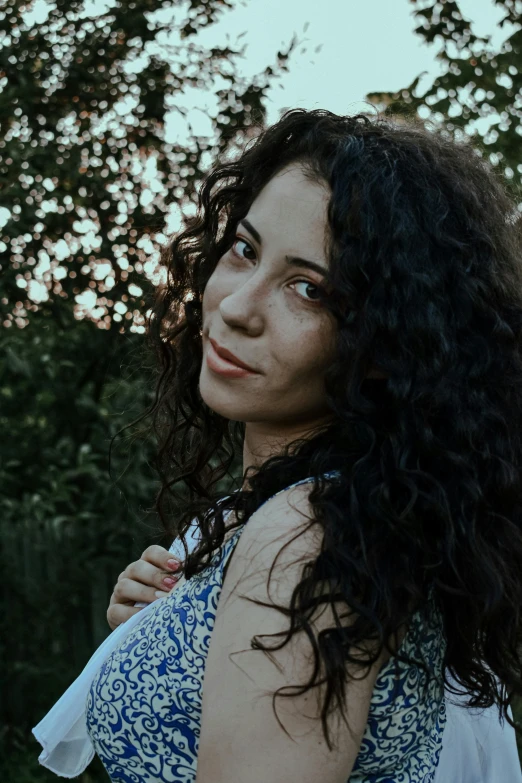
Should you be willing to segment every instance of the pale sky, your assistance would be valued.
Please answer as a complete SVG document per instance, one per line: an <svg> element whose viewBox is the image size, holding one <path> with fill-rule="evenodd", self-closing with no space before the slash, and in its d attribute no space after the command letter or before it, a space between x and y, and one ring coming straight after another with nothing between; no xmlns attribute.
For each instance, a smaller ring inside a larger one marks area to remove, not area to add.
<svg viewBox="0 0 522 783"><path fill-rule="evenodd" d="M301 43L291 57L289 72L276 81L268 93L267 118L269 124L277 120L283 110L291 107L320 108L347 114L371 110L363 97L370 91L395 91L410 84L417 75L427 72L419 87L421 95L441 72L441 64L435 59L440 44L426 45L421 37L414 33L413 6L409 0L238 0L232 9L224 12L219 22L200 31L194 41L202 46L246 45L245 58L241 62L239 74L246 78L262 72L266 66L275 64L276 51L287 47L295 33ZM208 114L215 113L216 102L210 92L190 88L182 96L176 95L172 103L189 112L185 121L175 108L166 112L165 140L183 142L189 136L187 121L196 135L213 136ZM495 47L513 32L513 26L505 25L502 31L497 25L504 12L490 0L457 0L463 15L472 21L474 31L480 35L492 34ZM186 19L185 4L182 0L170 8L158 0L158 11L148 16L160 18L172 25L172 33L163 41L179 44L176 21ZM24 17L38 24L44 22L53 0L34 0ZM96 16L109 11L116 0L85 0L83 16Z"/></svg>
<svg viewBox="0 0 522 783"><path fill-rule="evenodd" d="M274 63L276 50L287 47L295 31L300 40L305 40L307 52L301 54L302 45L291 56L289 73L285 74L268 93L268 123L276 121L284 109L292 107L323 108L339 113L356 113L370 108L363 98L368 92L397 90L407 86L423 71L428 72L419 86L422 94L441 72L441 64L435 59L440 44L426 45L421 37L414 33L415 23L410 0L277 0L244 0L232 10L225 13L221 21L198 36L200 42L215 45L233 43L239 34L246 32L241 42L247 45L244 67L245 75L260 72L266 65ZM480 35L493 34L493 45L498 45L514 31L513 26L496 27L504 12L490 0L458 0L463 15L472 21L474 31ZM199 104L204 110L205 100L200 91L200 96L188 95L187 108ZM192 116L195 128L198 123L195 112ZM321 50L315 54L314 48L322 44ZM303 33L306 21L310 25ZM205 121L200 116L201 128Z"/></svg>
<svg viewBox="0 0 522 783"><path fill-rule="evenodd" d="M218 28L228 27L231 33L249 30L244 40L248 43L247 61L250 67L261 68L278 46L290 41L293 32L309 40L307 54L293 54L289 73L283 77L282 88L271 89L269 122L277 119L279 111L285 107L302 105L308 108L325 108L340 113L359 110L358 104L367 92L395 90L407 86L421 71L428 71L426 88L440 72L440 65L436 60L437 44L428 47L414 31L415 24L410 0L289 0L248 0L244 5L229 13ZM474 29L479 34L491 33L503 12L490 0L458 0L462 13L475 22ZM313 48L323 43L321 51L313 55ZM310 23L306 33L301 33L306 20ZM500 39L507 37L506 33L501 33Z"/></svg>

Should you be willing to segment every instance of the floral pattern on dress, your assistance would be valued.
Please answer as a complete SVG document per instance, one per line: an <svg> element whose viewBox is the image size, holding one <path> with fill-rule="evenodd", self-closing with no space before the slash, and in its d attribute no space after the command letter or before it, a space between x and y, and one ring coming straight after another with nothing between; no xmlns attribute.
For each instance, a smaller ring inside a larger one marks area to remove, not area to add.
<svg viewBox="0 0 522 783"><path fill-rule="evenodd" d="M403 655L417 660L421 657L428 670L428 674L420 666L390 659L380 671L373 690L367 724L358 755L348 783L432 783L442 747L442 738L446 717L443 677L443 662L446 645L441 614L436 608L432 596L425 608L414 615L399 651Z"/></svg>
<svg viewBox="0 0 522 783"><path fill-rule="evenodd" d="M114 783L195 783L201 721L203 676L222 585L224 568L242 532L241 525L214 554L208 567L157 602L132 630L124 641L107 659L92 682L86 705L87 729L94 748ZM392 658L380 672L374 687L366 729L349 783L431 783L440 753L445 717L442 665L445 647L441 619L431 602L425 611L415 615L399 651L414 656L421 651L433 676L427 676L419 666L397 663Z"/></svg>

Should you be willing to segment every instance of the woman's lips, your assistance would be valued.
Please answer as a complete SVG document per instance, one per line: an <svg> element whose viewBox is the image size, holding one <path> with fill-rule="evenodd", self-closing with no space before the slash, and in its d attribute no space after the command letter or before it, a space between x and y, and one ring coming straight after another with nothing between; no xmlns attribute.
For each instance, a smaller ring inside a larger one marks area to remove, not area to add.
<svg viewBox="0 0 522 783"><path fill-rule="evenodd" d="M221 357L215 350L211 342L209 341L206 358L208 367L214 372L225 377L235 378L258 374L254 371L245 369Z"/></svg>
<svg viewBox="0 0 522 783"><path fill-rule="evenodd" d="M253 368L246 363L242 361L237 357L230 351L222 346L213 339L209 338L211 344L218 355L222 358L231 363L235 365L251 371L256 372L255 368Z"/></svg>

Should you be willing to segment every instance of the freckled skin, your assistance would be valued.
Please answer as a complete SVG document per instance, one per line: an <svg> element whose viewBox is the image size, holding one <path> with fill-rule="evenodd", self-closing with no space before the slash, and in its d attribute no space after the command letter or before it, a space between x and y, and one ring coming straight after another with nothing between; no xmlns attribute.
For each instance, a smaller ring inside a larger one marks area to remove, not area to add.
<svg viewBox="0 0 522 783"><path fill-rule="evenodd" d="M312 286L321 286L321 275L311 270L287 266L284 259L286 254L307 259L329 268L324 246L327 218L328 191L325 186L310 182L298 165L291 165L270 180L252 205L246 218L261 235L262 245L241 225L237 229L239 258L229 251L221 258L205 289L203 300L203 360L200 377L200 392L206 404L221 415L232 420L245 422L244 466L261 464L268 456L287 442L304 435L333 418L325 402L324 374L333 357L336 324L332 316L319 304L313 304L318 292ZM217 375L208 368L206 358L210 336L260 373L233 380Z"/></svg>
<svg viewBox="0 0 522 783"><path fill-rule="evenodd" d="M203 359L200 377L200 393L206 404L220 415L232 420L245 422L243 466L257 466L293 439L312 435L314 430L334 419L326 403L324 375L334 356L337 325L332 315L320 304L313 304L318 292L312 286L322 286L323 280L320 273L307 269L287 266L285 255L295 256L312 261L327 269L330 265L324 247L328 235L327 210L330 192L326 184L311 182L298 164L291 164L270 180L253 203L246 218L261 236L261 245L241 223L237 228L236 255L230 249L219 261L206 287L203 298ZM211 371L205 361L210 337L260 373L240 378L226 378ZM386 377L380 371L372 369L368 377Z"/></svg>

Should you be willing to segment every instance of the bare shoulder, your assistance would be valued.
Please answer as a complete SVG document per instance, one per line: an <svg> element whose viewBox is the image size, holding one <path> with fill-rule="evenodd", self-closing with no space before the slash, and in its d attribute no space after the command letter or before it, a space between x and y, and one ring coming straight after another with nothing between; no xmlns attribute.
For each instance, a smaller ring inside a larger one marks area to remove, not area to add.
<svg viewBox="0 0 522 783"><path fill-rule="evenodd" d="M306 562L317 558L321 550L323 534L321 524L315 519L309 497L313 483L308 482L286 489L271 498L260 506L248 520L241 534L228 568L225 593L227 598L239 590L257 590L256 586L261 587L261 592L265 597L267 579L271 570L271 594L278 603L289 598L288 589L299 581L298 574Z"/></svg>
<svg viewBox="0 0 522 783"><path fill-rule="evenodd" d="M347 686L347 726L336 718L331 725L334 750L326 748L321 722L321 707L325 694L325 685L277 701L277 718L273 708L272 695L280 688L294 688L309 681L314 668L311 639L303 630L296 631L283 647L275 651L273 647L282 644L290 626L288 611L295 588L301 582L306 562L317 558L321 550L323 536L322 525L315 520L309 496L313 483L307 482L279 493L261 506L249 519L239 538L219 600L206 663L203 694L201 740L198 756L197 783L237 783L247 780L251 783L278 783L282 780L298 780L302 783L344 783L349 777L363 733L378 667L365 679L350 682ZM315 637L318 631L336 626L335 612L327 601L307 619ZM269 649L268 653L251 646L255 636Z"/></svg>

